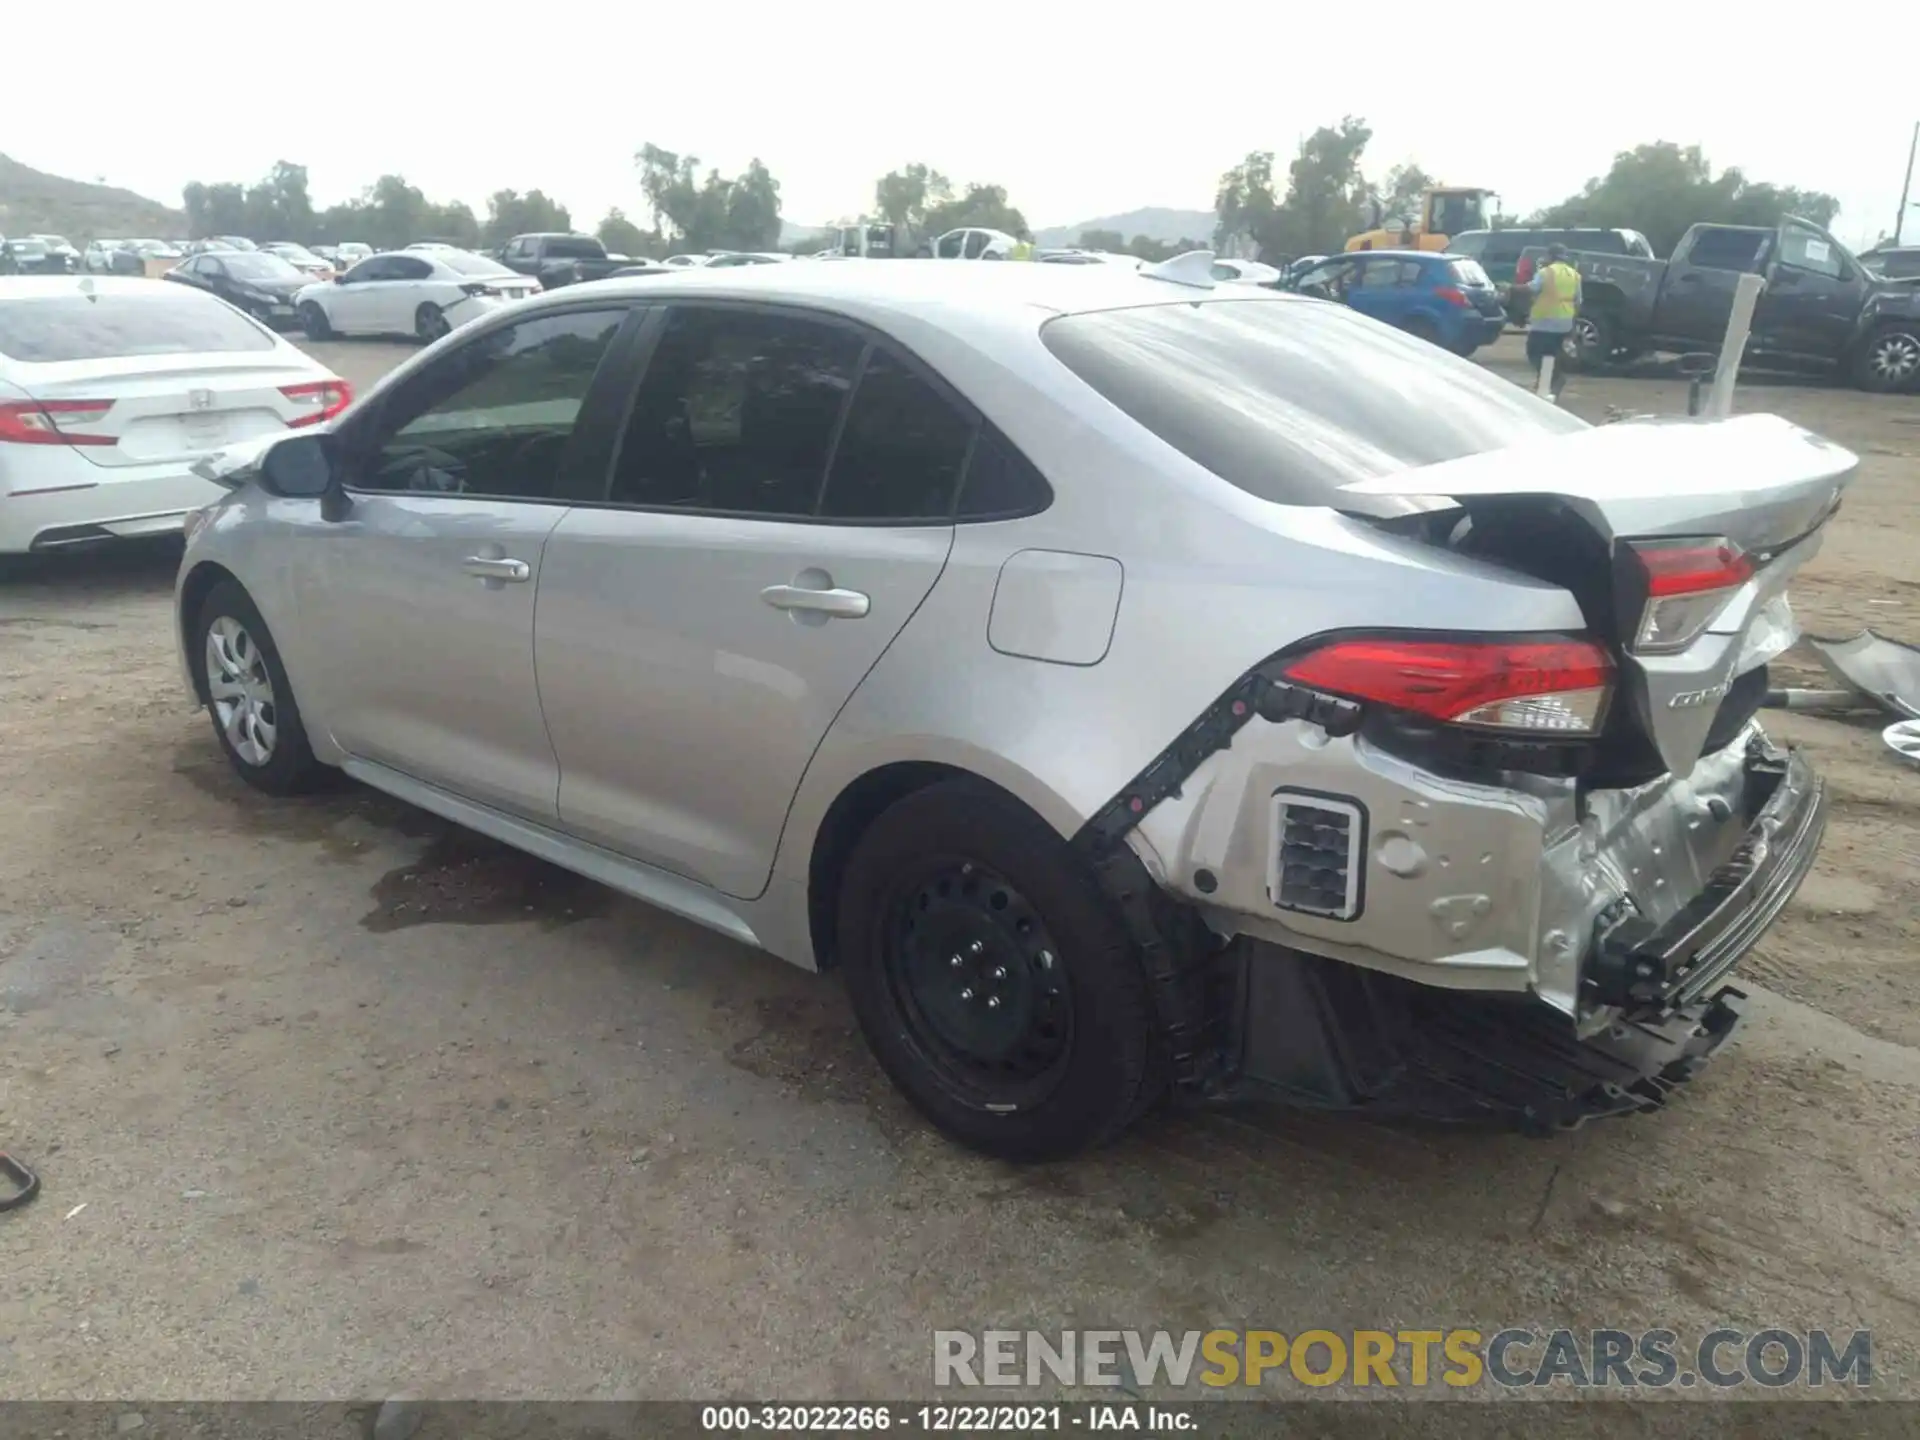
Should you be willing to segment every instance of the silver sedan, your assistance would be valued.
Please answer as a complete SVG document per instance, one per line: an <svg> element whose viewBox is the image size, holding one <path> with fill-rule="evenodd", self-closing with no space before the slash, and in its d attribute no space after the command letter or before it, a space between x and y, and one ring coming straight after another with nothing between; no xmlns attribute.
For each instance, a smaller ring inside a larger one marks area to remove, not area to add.
<svg viewBox="0 0 1920 1440"><path fill-rule="evenodd" d="M1857 462L1849 453L1773 418L1592 427L1484 371L1346 310L1216 279L1206 253L1151 266L948 266L907 260L704 269L564 289L483 319L403 365L326 430L207 466L232 493L193 518L177 596L187 676L239 774L268 793L292 793L332 769L808 968L839 967L878 1061L930 1119L964 1142L1016 1160L1055 1156L1114 1135L1163 1097L1278 1096L1306 1103L1557 1127L1658 1104L1738 1020L1730 974L1812 863L1824 817L1820 780L1755 724L1767 661L1793 638L1784 596Z"/></svg>

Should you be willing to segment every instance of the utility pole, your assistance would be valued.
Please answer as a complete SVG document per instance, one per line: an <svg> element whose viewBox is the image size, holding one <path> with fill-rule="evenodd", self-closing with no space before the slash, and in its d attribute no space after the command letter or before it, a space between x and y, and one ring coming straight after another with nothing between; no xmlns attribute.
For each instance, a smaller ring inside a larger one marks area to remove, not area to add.
<svg viewBox="0 0 1920 1440"><path fill-rule="evenodd" d="M1915 123L1913 139L1910 143L1909 157L1892 242L1897 245L1901 243L1904 223L1909 206L1909 197L1913 174L1916 150L1920 150L1920 122Z"/></svg>

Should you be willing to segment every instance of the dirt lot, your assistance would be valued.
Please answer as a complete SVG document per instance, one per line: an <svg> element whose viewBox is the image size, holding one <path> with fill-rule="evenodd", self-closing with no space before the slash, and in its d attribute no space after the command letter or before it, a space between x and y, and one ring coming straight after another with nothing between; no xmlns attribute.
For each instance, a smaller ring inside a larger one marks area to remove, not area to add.
<svg viewBox="0 0 1920 1440"><path fill-rule="evenodd" d="M959 1153L922 1127L868 1062L839 988L367 793L274 804L241 787L182 690L168 625L173 555L164 551L28 565L0 583L0 1099L0 1142L44 1168L45 1196L0 1222L0 1393L11 1397L436 1395L872 1397L928 1391L932 1329L997 1326L1622 1326L1875 1329L1876 1390L1920 1395L1913 1343L1920 1314L1920 772L1898 769L1871 728L1791 715L1777 729L1813 751L1838 800L1820 869L1750 963L1754 1021L1670 1112L1546 1142L1259 1113L1160 1119L1121 1147L1067 1166L1020 1172ZM1811 630L1920 635L1920 403L1821 389L1753 386L1742 407L1776 409L1857 449L1865 471L1796 599ZM1578 379L1567 397L1580 413L1682 407L1677 384ZM407 350L344 343L314 348L362 385ZM1518 370L1512 340L1490 362Z"/></svg>

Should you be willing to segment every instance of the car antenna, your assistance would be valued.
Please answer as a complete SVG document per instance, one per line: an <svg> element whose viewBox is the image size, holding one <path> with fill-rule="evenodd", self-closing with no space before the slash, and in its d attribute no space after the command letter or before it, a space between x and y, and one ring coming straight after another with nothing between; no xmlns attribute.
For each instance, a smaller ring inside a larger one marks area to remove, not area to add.
<svg viewBox="0 0 1920 1440"><path fill-rule="evenodd" d="M1202 249L1182 253L1164 261L1143 265L1136 274L1196 288L1211 289L1216 285L1212 272L1215 255L1214 251Z"/></svg>

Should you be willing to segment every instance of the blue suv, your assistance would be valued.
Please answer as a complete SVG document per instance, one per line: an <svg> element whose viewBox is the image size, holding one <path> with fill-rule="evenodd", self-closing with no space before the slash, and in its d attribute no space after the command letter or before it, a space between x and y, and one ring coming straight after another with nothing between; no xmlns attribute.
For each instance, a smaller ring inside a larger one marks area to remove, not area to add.
<svg viewBox="0 0 1920 1440"><path fill-rule="evenodd" d="M1446 253L1377 250L1333 256L1303 273L1287 287L1300 293L1340 301L1369 316L1464 356L1499 337L1507 319L1500 295L1485 271L1472 259Z"/></svg>

